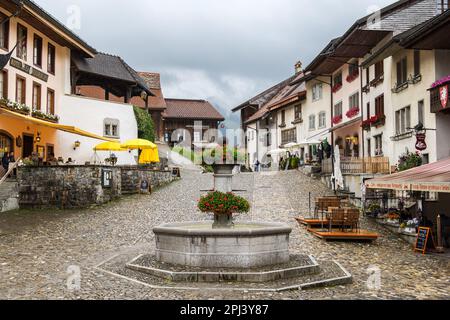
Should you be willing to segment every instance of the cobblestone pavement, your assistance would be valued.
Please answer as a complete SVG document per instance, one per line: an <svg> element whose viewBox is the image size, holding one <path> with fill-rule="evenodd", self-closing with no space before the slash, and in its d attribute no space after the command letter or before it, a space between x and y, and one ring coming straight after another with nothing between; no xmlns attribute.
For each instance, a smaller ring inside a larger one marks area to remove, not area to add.
<svg viewBox="0 0 450 320"><path fill-rule="evenodd" d="M326 194L327 190L319 181L306 177L299 172L250 174L241 174L235 178L235 189L246 190L242 195L251 200L253 205L250 214L237 218L247 220L268 220L288 222L294 229L291 240L291 249L293 254L312 254L319 259L335 259L353 274L355 283L346 286L304 291L294 291L279 293L265 293L194 290L184 291L151 288L142 284L98 270L96 266L120 253L131 257L154 251L152 227L167 222L209 219L195 209L202 190L212 189L212 176L184 170L183 179L161 189L150 196L139 195L128 197L108 205L87 210L46 212L42 211L20 211L0 215L0 299L323 299L450 299L450 269L449 260L432 256L424 256L413 253L410 246L372 222L364 219L363 228L377 231L383 236L375 243L324 242L314 237L292 219L299 214L308 212L308 191L312 192L313 197ZM81 290L69 291L66 286L69 266L78 266L81 270ZM377 266L381 272L381 290L369 290L366 284L369 275L367 271L370 266Z"/></svg>

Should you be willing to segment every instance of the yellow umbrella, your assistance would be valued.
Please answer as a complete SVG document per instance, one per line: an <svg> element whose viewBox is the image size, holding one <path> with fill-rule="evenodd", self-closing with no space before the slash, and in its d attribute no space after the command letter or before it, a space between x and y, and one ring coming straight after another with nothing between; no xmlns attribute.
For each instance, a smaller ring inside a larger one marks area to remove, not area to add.
<svg viewBox="0 0 450 320"><path fill-rule="evenodd" d="M134 140L129 140L123 144L122 145L123 148L130 149L139 149L143 150L148 149L157 149L157 145L153 143L150 141L142 139L132 139Z"/></svg>
<svg viewBox="0 0 450 320"><path fill-rule="evenodd" d="M98 145L94 147L94 151L126 151L127 149L122 147L120 143L116 142L103 142L105 143L98 144Z"/></svg>
<svg viewBox="0 0 450 320"><path fill-rule="evenodd" d="M160 162L159 157L158 150L156 149L143 149L139 158L139 164L143 164L158 163Z"/></svg>

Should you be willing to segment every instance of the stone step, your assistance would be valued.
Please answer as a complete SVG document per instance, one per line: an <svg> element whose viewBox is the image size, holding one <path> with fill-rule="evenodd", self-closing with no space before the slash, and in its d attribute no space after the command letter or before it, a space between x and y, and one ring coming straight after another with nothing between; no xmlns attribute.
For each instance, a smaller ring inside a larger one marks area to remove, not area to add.
<svg viewBox="0 0 450 320"><path fill-rule="evenodd" d="M352 276L341 264L336 261L317 260L319 267L318 272L308 273L291 278L285 278L264 282L243 282L224 279L220 281L213 282L185 281L170 281L165 277L161 277L154 274L133 268L126 267L131 263L140 257L130 260L128 255L117 255L97 266L97 270L104 272L122 279L126 279L133 282L137 282L153 288L180 290L219 290L265 292L279 292L295 290L304 290L346 285L351 284L353 280ZM171 266L165 265L166 269Z"/></svg>
<svg viewBox="0 0 450 320"><path fill-rule="evenodd" d="M201 268L185 266L179 266L171 265L159 262L154 255L141 255L125 266L129 269L145 273L168 281L183 282L226 282L233 281L255 283L260 283L283 279L295 278L307 275L318 274L320 270L319 266L314 257L301 255L292 255L289 263L267 267L241 269L229 268Z"/></svg>
<svg viewBox="0 0 450 320"><path fill-rule="evenodd" d="M16 180L12 179L6 179L0 186L0 212L5 212L19 209L19 201L18 184Z"/></svg>

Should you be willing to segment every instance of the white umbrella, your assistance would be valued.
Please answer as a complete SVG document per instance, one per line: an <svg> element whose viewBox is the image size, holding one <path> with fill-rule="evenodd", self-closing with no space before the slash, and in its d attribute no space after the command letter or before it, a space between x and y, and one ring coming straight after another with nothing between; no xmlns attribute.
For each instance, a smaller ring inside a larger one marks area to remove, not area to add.
<svg viewBox="0 0 450 320"><path fill-rule="evenodd" d="M345 189L344 188L344 180L341 168L341 163L340 150L338 145L335 146L334 159L334 176L336 187L341 190Z"/></svg>
<svg viewBox="0 0 450 320"><path fill-rule="evenodd" d="M287 149L275 149L270 151L266 154L275 155L277 155L285 153L289 152L288 151Z"/></svg>

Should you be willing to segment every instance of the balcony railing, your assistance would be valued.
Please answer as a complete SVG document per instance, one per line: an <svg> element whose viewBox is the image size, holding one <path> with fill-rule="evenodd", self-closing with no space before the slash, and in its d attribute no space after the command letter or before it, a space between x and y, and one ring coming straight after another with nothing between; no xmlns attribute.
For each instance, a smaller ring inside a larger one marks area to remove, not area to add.
<svg viewBox="0 0 450 320"><path fill-rule="evenodd" d="M341 170L343 174L390 174L390 165L388 157L368 157L364 158L341 158ZM322 161L322 173L327 174L333 174L333 166L332 159L327 159Z"/></svg>

